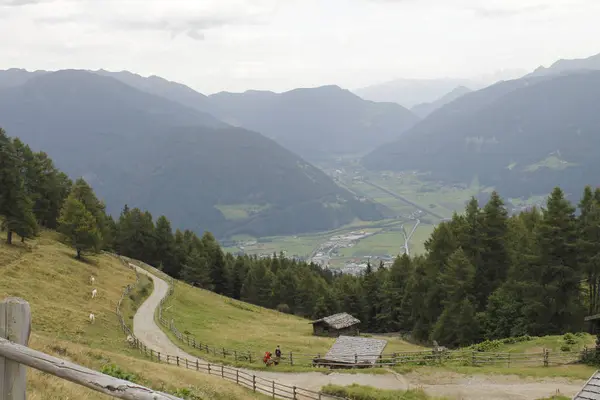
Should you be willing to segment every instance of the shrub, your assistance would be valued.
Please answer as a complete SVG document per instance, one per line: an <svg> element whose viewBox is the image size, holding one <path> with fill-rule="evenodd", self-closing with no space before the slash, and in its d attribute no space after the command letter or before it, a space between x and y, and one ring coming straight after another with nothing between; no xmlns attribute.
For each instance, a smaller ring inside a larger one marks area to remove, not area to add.
<svg viewBox="0 0 600 400"><path fill-rule="evenodd" d="M562 346L561 344L560 350L564 352L568 352L572 350L571 346L567 344L563 344Z"/></svg>
<svg viewBox="0 0 600 400"><path fill-rule="evenodd" d="M570 333L565 333L567 334L563 335L563 341L564 341L566 345L570 345L571 346L577 344L578 340L576 336L574 334Z"/></svg>
<svg viewBox="0 0 600 400"><path fill-rule="evenodd" d="M136 374L124 371L118 366L114 364L107 364L102 367L101 372L107 375L120 379L126 380L135 383L139 383L140 377Z"/></svg>
<svg viewBox="0 0 600 400"><path fill-rule="evenodd" d="M284 304L286 303L277 305L276 310L279 312L289 314L291 313L291 309L288 304Z"/></svg>
<svg viewBox="0 0 600 400"><path fill-rule="evenodd" d="M485 341L480 343L472 346L472 349L476 351L483 352L491 352L495 351L499 349L503 343L499 340L487 340Z"/></svg>
<svg viewBox="0 0 600 400"><path fill-rule="evenodd" d="M187 388L180 388L170 394L172 394L177 397L187 400L202 400L202 398L193 393L191 389Z"/></svg>

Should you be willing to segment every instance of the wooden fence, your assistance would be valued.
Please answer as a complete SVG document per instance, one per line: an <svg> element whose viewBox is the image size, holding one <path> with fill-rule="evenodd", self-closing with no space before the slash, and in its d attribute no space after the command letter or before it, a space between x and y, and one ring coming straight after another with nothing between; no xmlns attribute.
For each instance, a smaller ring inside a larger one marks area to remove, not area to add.
<svg viewBox="0 0 600 400"><path fill-rule="evenodd" d="M242 370L220 364L214 364L198 359L190 359L154 351L136 337L126 323L119 308L124 297L129 294L133 286L127 286L124 291L118 303L116 312L123 330L131 339L130 344L136 348L153 361L165 363L187 369L205 373L222 378L254 391L276 398L294 400L348 400L348 399L302 388L283 384L272 380L268 380ZM171 280L169 287L169 291L166 297L162 299L157 312L157 319L163 324L167 323L162 317L162 306L167 297L173 293L173 285ZM129 259L122 257L121 261L129 268ZM136 281L139 282L139 273L135 270L137 277Z"/></svg>
<svg viewBox="0 0 600 400"><path fill-rule="evenodd" d="M27 347L31 329L31 317L30 306L25 300L17 298L6 298L0 304L0 400L24 400L26 396L26 367L33 368L116 398L134 400L184 400L177 397L150 389L124 380L118 379L53 356L31 349Z"/></svg>
<svg viewBox="0 0 600 400"><path fill-rule="evenodd" d="M344 357L336 357L336 362L324 360L321 354L301 354L290 352L283 355L282 362L292 366L305 366L337 368L392 367L402 365L446 365L516 367L552 366L570 364L579 362L590 351L586 348L580 351L554 352L543 348L541 352L523 353L493 352L484 352L468 350L450 350L436 351L432 350L420 351L400 352L384 354L356 354ZM234 362L262 363L262 354L254 354L248 349L231 349L211 345L197 341L194 336L180 332L175 325L173 320L167 321L162 315L163 304L174 291L174 280L169 277L169 291L167 296L162 300L158 309L157 316L159 323L171 331L179 341L210 356L217 357ZM376 360L371 364L366 365L359 361L366 358ZM145 266L154 272L154 268L147 265Z"/></svg>

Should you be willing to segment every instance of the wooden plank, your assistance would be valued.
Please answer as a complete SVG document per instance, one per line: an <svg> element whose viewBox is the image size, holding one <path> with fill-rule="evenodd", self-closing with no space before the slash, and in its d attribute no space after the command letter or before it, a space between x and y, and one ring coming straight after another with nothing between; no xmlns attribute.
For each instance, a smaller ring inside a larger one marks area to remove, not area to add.
<svg viewBox="0 0 600 400"><path fill-rule="evenodd" d="M22 345L27 346L30 337L31 321L31 312L29 304L23 299L11 297L4 300L0 303L0 338L14 342ZM3 357L0 353L0 400L25 400L26 396L26 367L11 359Z"/></svg>
<svg viewBox="0 0 600 400"><path fill-rule="evenodd" d="M112 377L76 364L46 354L12 342L4 339L0 338L0 355L24 365L50 374L75 383L116 398L131 400L184 400L177 397L150 389L130 382Z"/></svg>

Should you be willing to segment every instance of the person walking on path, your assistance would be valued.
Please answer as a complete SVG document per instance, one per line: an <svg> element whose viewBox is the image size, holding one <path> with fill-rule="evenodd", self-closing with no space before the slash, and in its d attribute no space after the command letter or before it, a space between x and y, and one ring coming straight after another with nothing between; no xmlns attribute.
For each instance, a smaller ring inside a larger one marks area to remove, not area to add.
<svg viewBox="0 0 600 400"><path fill-rule="evenodd" d="M279 345L278 345L275 351L275 365L278 365L280 361L282 353Z"/></svg>

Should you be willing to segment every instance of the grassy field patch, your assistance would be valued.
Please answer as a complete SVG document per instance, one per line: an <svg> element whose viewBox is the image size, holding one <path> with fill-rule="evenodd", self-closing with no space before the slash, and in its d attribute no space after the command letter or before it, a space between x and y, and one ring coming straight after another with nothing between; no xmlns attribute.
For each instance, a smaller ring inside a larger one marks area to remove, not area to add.
<svg viewBox="0 0 600 400"><path fill-rule="evenodd" d="M247 204L233 204L229 205L216 205L215 207L224 215L227 220L240 220L248 218L256 214L266 210L271 206L269 205Z"/></svg>
<svg viewBox="0 0 600 400"><path fill-rule="evenodd" d="M539 163L532 164L524 168L525 171L530 172L534 172L542 168L546 168L554 170L563 170L571 166L575 166L577 164L570 163L566 161L561 159L555 155L552 155L538 162Z"/></svg>

